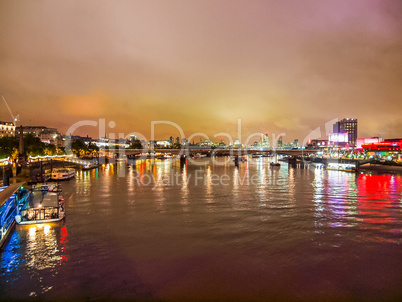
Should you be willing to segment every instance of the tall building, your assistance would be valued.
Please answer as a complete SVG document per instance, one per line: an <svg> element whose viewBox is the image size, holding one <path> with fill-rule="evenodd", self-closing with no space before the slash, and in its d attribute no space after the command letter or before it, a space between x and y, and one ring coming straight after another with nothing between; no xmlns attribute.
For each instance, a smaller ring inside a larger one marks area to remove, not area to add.
<svg viewBox="0 0 402 302"><path fill-rule="evenodd" d="M348 143L354 146L356 146L357 134L357 119L344 118L333 125L333 132L336 133L348 133Z"/></svg>
<svg viewBox="0 0 402 302"><path fill-rule="evenodd" d="M267 133L262 133L261 136L260 143L261 147L264 147L269 148L270 145L269 140L269 134Z"/></svg>
<svg viewBox="0 0 402 302"><path fill-rule="evenodd" d="M0 121L0 137L9 136L15 136L15 127L13 123L11 122L4 122Z"/></svg>
<svg viewBox="0 0 402 302"><path fill-rule="evenodd" d="M278 139L277 144L277 148L283 148L283 138L281 135Z"/></svg>

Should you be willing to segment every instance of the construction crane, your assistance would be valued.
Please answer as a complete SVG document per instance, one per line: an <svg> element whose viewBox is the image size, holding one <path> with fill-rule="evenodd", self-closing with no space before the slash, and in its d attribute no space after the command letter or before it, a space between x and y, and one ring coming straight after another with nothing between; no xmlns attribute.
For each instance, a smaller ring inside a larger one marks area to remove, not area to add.
<svg viewBox="0 0 402 302"><path fill-rule="evenodd" d="M17 122L19 119L19 114L18 114L15 116L13 115L11 110L6 100L2 94L2 98L11 116L12 117L14 126L17 127Z"/></svg>

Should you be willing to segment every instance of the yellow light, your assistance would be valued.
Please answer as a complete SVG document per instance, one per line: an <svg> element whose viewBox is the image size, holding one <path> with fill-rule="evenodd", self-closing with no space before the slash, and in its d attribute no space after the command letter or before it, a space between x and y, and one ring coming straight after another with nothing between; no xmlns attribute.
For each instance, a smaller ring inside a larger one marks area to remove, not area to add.
<svg viewBox="0 0 402 302"><path fill-rule="evenodd" d="M34 239L36 234L36 227L32 227L30 228L29 229L29 235L30 239Z"/></svg>
<svg viewBox="0 0 402 302"><path fill-rule="evenodd" d="M46 224L44 227L44 234L47 235L49 234L50 229L50 225Z"/></svg>

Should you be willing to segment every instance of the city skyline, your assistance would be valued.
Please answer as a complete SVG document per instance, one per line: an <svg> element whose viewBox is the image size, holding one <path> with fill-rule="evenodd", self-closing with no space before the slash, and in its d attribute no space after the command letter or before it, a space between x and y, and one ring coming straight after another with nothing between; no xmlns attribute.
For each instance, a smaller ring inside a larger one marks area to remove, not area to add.
<svg viewBox="0 0 402 302"><path fill-rule="evenodd" d="M285 140L302 139L316 128L335 118L356 118L360 121L358 137L382 136L388 138L400 137L402 132L400 100L402 89L400 84L402 65L402 4L397 1L335 1L325 4L319 1L260 2L222 1L185 2L142 1L110 3L104 1L54 4L50 1L26 2L3 1L0 5L0 32L2 39L0 46L0 93L5 96L14 114L20 113L19 125L46 125L64 132L73 124L81 120L97 120L101 118L117 123L112 132L130 133L136 131L150 137L151 121L168 120L180 125L187 136L197 132L205 132L211 137L218 132L227 132L236 137L237 119L241 117L244 136L254 132L286 133ZM158 137L180 136L171 127L161 127ZM87 126L75 134L97 137L98 130ZM0 107L0 120L12 120L3 103Z"/></svg>

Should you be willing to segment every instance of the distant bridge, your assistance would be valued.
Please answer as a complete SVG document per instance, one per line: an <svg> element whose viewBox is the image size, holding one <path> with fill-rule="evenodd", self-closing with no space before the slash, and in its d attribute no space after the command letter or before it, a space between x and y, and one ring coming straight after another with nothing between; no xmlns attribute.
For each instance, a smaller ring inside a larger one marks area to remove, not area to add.
<svg viewBox="0 0 402 302"><path fill-rule="evenodd" d="M220 155L240 156L244 155L253 154L265 154L263 153L286 155L294 157L301 157L314 155L321 150L299 149L284 150L280 149L269 149L265 150L257 149L222 149L200 148L185 148L181 149L114 149L102 150L104 154L110 157L119 157L119 155L124 155L128 156L137 155L141 154L166 153L174 155L185 155L190 156L199 153L203 154Z"/></svg>
<svg viewBox="0 0 402 302"><path fill-rule="evenodd" d="M326 165L330 163L338 163L355 165L358 169L363 164L376 162L372 159L367 159L363 160L359 159L318 158L313 156L321 150L300 149L282 150L239 149L215 149L195 148L189 149L114 149L102 150L104 158L95 158L91 160L74 157L74 154L68 155L44 156L30 157L29 162L31 166L40 165L42 170L43 165L51 165L58 163L66 163L80 166L84 169L90 169L98 166L99 164L98 160L102 163L108 162L104 157L119 158L123 157L123 159L142 154L169 154L179 156L183 159L198 153L204 154L208 154L211 156L240 156L257 154L284 155L289 156L289 163L295 163L299 160L311 160L322 163Z"/></svg>

